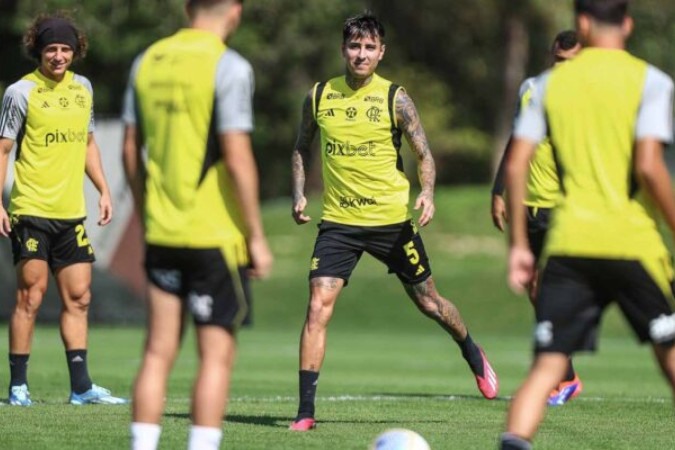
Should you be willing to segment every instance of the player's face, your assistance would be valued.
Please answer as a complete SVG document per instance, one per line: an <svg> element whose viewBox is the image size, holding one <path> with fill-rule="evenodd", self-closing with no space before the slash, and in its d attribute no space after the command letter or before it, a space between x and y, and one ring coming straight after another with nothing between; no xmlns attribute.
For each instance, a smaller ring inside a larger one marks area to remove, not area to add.
<svg viewBox="0 0 675 450"><path fill-rule="evenodd" d="M74 55L73 49L69 46L64 44L55 43L46 46L42 51L41 58L40 71L47 77L56 81L60 81L72 63Z"/></svg>
<svg viewBox="0 0 675 450"><path fill-rule="evenodd" d="M342 51L346 64L347 71L356 79L365 79L372 75L375 71L384 54L385 47L381 42L379 36L353 36L347 42L342 45Z"/></svg>

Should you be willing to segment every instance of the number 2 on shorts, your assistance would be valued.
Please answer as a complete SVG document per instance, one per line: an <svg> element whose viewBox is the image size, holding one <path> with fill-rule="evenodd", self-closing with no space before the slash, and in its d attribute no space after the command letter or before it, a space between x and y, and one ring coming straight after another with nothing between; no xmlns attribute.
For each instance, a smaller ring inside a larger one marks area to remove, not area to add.
<svg viewBox="0 0 675 450"><path fill-rule="evenodd" d="M77 243L78 247L84 247L89 245L89 241L85 235L85 230L84 226L81 224L75 227L75 230L77 238Z"/></svg>

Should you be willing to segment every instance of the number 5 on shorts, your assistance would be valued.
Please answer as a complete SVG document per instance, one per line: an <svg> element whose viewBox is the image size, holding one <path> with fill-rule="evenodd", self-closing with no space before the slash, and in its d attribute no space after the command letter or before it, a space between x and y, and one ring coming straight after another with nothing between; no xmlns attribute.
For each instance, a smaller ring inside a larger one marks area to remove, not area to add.
<svg viewBox="0 0 675 450"><path fill-rule="evenodd" d="M404 245L403 247L407 256L412 265L418 264L420 259L418 251L414 248L414 243L415 242L411 241L410 242Z"/></svg>

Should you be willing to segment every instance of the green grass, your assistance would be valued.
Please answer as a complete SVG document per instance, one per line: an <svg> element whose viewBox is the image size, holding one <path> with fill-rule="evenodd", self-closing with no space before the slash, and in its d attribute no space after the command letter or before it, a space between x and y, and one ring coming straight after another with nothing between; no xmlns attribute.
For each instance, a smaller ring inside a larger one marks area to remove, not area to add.
<svg viewBox="0 0 675 450"><path fill-rule="evenodd" d="M420 315L406 298L399 284L380 264L365 256L338 302L329 333L328 350L319 385L317 404L318 429L310 433L289 433L287 427L297 408L297 342L306 307L308 263L316 230L313 224L298 227L291 223L288 201L265 205L265 221L277 262L272 278L255 284L255 327L241 332L227 419L224 423L224 449L365 449L375 436L389 427L403 427L419 431L435 449L493 449L503 427L508 399L526 374L531 356L532 311L526 299L510 294L505 285L505 250L503 237L491 229L487 188L463 188L438 191L436 220L423 233L439 290L457 303L475 339L485 347L501 379L501 396L495 401L483 400L455 344L434 324ZM651 449L674 448L671 395L657 370L648 349L637 345L614 310L605 320L600 350L595 356L580 355L574 362L585 384L583 395L564 407L550 409L535 442L540 449ZM3 428L0 449L127 448L130 414L128 406L66 406L68 391L67 369L57 328L40 326L36 331L29 371L33 408L0 407L0 422ZM90 333L90 371L95 382L127 396L140 361L144 331L138 328L93 327ZM160 448L185 448L189 423L189 393L196 366L195 344L190 329L170 381ZM318 218L318 198L310 204L315 223ZM6 327L0 327L0 335L6 335Z"/></svg>

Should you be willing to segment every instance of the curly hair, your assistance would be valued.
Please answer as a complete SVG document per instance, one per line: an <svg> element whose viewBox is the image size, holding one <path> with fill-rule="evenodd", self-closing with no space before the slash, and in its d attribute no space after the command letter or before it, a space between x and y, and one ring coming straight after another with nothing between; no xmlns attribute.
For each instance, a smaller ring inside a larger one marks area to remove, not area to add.
<svg viewBox="0 0 675 450"><path fill-rule="evenodd" d="M84 32L76 26L69 11L62 10L51 14L41 14L36 17L23 36L23 43L24 49L28 57L40 61L42 48L38 48L38 39L40 26L47 20L60 19L67 21L73 28L77 36L77 48L74 49L74 59L81 59L85 57L88 49L88 39Z"/></svg>

